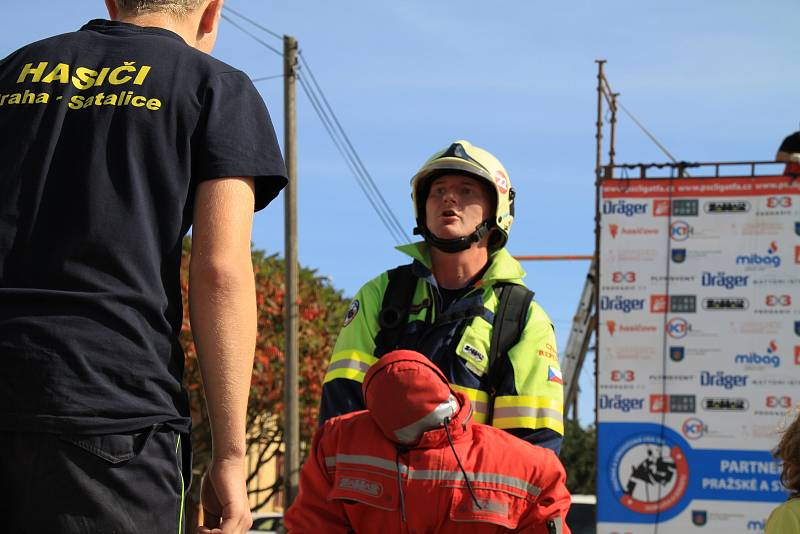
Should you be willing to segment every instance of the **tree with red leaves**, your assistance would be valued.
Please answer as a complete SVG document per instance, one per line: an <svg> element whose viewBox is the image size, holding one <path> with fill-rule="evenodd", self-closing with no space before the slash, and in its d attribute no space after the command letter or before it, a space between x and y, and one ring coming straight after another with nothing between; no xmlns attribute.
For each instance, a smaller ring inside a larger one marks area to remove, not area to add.
<svg viewBox="0 0 800 534"><path fill-rule="evenodd" d="M267 256L261 251L252 251L258 313L258 331L247 416L248 485L250 493L256 495L254 510L264 507L280 490L283 481L280 476L271 484L264 486L258 475L259 470L279 455L283 438L284 324L284 260L275 255ZM305 457L313 433L316 428L321 389L327 363L349 302L321 276L311 269L301 267L299 279L299 387L301 458ZM187 237L183 245L181 265L181 280L183 296L183 325L180 340L186 355L185 362L184 384L189 394L192 419L193 475L194 481L187 506L188 532L195 531L199 507L199 482L211 461L211 436L198 362L189 319L188 290L188 269L192 241Z"/></svg>

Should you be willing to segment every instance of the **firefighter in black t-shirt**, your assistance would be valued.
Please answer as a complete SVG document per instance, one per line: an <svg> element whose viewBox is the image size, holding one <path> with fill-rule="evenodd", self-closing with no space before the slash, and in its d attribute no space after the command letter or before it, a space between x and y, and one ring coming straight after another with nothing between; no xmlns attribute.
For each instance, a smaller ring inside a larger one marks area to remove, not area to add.
<svg viewBox="0 0 800 534"><path fill-rule="evenodd" d="M244 478L245 414L256 334L255 299L250 243L253 212L264 208L286 184L286 173L268 111L250 80L241 72L209 56L216 39L223 0L105 0L111 20L92 20L78 31L31 43L0 61L0 334L0 477L6 490L0 504L5 531L76 533L183 532L184 496L190 477L188 400L181 384L184 356L178 339L183 317L179 270L183 238L193 226L190 296L193 332L202 371L213 438L213 458L202 489L205 532L244 533L251 521Z"/></svg>

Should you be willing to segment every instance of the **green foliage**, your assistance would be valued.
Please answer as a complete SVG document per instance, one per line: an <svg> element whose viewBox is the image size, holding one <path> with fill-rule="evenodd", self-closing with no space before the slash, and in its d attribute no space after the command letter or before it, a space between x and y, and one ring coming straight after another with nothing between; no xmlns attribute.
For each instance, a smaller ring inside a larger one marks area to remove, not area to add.
<svg viewBox="0 0 800 534"><path fill-rule="evenodd" d="M596 484L596 428L592 425L582 429L577 421L569 419L565 421L565 432L560 457L567 473L567 486L571 493L578 494L595 494Z"/></svg>

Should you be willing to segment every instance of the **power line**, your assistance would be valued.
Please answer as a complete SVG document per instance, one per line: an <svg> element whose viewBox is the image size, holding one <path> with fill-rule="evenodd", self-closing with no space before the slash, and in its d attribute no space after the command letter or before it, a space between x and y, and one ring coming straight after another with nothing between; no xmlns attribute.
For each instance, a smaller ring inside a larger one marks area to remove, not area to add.
<svg viewBox="0 0 800 534"><path fill-rule="evenodd" d="M618 101L616 103L634 122L638 126L658 147L673 163L679 163L677 159L658 141L652 133L648 131L646 127L635 117L634 117L632 113L627 110L623 104Z"/></svg>
<svg viewBox="0 0 800 534"><path fill-rule="evenodd" d="M256 78L250 80L254 83L262 81L286 77L282 74L279 75L275 75Z"/></svg>
<svg viewBox="0 0 800 534"><path fill-rule="evenodd" d="M277 54L283 57L283 53L281 51L262 40L258 37L234 21L223 12L220 16L229 23L265 47Z"/></svg>
<svg viewBox="0 0 800 534"><path fill-rule="evenodd" d="M310 85L301 74L298 67L298 79L302 88L311 102L323 125L350 169L363 193L395 241L399 244L411 241L387 202L358 154L333 110L302 52L299 53L304 68L308 73L311 83ZM223 13L222 18L260 44L279 55L283 56L282 52L262 40ZM274 37L282 39L280 35L259 24L253 20L227 7L228 11ZM275 78L283 76L272 76L251 80L254 82Z"/></svg>
<svg viewBox="0 0 800 534"><path fill-rule="evenodd" d="M356 166L361 169L362 173L375 196L380 202L387 216L400 235L404 237L406 242L411 242L402 225L389 206L375 182L363 163L324 94L323 90L319 85L306 59L301 51L299 55L304 68L308 72L312 82L322 99L328 111L357 164Z"/></svg>
<svg viewBox="0 0 800 534"><path fill-rule="evenodd" d="M317 97L310 89L307 83L302 75L298 76L301 87L308 98L321 122L356 179L357 183L383 224L392 236L395 242L399 244L403 242L403 235L398 236L395 228L387 220L381 209L377 206L365 184L365 180L346 151L342 143L337 136Z"/></svg>
<svg viewBox="0 0 800 534"><path fill-rule="evenodd" d="M256 27L278 39L282 40L283 36L267 28L253 20L231 8L227 5L224 5L224 11L230 12L236 16L246 21L252 25Z"/></svg>

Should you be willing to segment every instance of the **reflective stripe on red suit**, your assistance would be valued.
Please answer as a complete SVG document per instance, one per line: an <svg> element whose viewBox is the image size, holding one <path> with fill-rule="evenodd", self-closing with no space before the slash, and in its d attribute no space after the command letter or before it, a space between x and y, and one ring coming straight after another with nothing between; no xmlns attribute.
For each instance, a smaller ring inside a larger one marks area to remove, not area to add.
<svg viewBox="0 0 800 534"><path fill-rule="evenodd" d="M290 533L405 533L469 533L522 532L538 534L570 533L563 520L570 505L570 497L565 485L565 474L559 458L550 450L532 445L496 428L471 422L470 400L465 396L452 390L439 370L425 357L411 351L396 351L385 356L371 368L362 385L368 409L331 419L315 434L310 454L302 470L299 496L284 516ZM407 435L446 407L447 397L452 395L459 402L447 425L452 441L452 448L443 424L423 432L409 445ZM458 460L469 478L470 484L465 482Z"/></svg>

